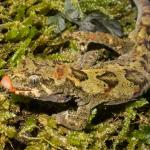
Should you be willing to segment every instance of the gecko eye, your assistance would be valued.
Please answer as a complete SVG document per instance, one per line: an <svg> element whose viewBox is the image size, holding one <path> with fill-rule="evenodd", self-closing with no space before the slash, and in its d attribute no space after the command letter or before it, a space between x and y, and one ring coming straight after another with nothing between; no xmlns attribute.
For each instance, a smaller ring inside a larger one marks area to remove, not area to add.
<svg viewBox="0 0 150 150"><path fill-rule="evenodd" d="M35 85L39 83L40 81L40 77L37 75L31 75L29 78L29 82L31 85Z"/></svg>

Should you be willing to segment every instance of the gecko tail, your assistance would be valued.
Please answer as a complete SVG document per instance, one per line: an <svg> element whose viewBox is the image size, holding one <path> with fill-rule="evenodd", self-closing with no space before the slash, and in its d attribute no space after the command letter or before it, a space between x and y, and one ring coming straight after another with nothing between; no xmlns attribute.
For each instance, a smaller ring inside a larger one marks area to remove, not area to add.
<svg viewBox="0 0 150 150"><path fill-rule="evenodd" d="M138 41L137 38L138 37L140 36L138 34L141 29L145 29L147 34L149 34L150 32L150 18L149 20L150 16L150 1L148 0L133 0L133 1L135 4L138 10L137 12L138 12L136 24L135 29L129 34L129 38L133 41L135 42ZM144 36L143 38L145 38Z"/></svg>
<svg viewBox="0 0 150 150"><path fill-rule="evenodd" d="M146 27L150 27L150 1L148 0L133 0L138 10L138 14L137 18L136 27L137 29L136 30L141 27L145 26Z"/></svg>

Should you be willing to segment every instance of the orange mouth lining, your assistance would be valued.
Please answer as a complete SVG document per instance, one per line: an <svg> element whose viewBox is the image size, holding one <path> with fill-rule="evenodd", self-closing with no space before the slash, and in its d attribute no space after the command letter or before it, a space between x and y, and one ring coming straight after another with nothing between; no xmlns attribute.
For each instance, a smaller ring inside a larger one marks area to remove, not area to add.
<svg viewBox="0 0 150 150"><path fill-rule="evenodd" d="M0 82L0 84L2 87L10 92L15 92L16 90L13 86L11 81L8 75L7 75L3 76L3 77Z"/></svg>
<svg viewBox="0 0 150 150"><path fill-rule="evenodd" d="M20 91L22 92L25 91L23 92L28 92L33 91L29 88L25 89L21 88L18 88L14 87L9 76L8 75L4 75L1 80L0 83L0 84L2 87L10 92L15 93Z"/></svg>

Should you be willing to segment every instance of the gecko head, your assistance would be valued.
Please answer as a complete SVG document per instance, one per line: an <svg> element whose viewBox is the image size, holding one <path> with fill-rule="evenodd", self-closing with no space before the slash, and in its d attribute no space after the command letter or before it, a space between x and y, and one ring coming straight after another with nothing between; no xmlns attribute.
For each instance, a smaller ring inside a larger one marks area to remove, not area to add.
<svg viewBox="0 0 150 150"><path fill-rule="evenodd" d="M12 71L8 72L7 75L4 75L0 83L2 87L8 91L17 95L20 95L29 97L48 101L48 97L49 99L53 98L55 100L49 100L52 101L57 101L62 100L62 102L65 95L64 94L64 87L63 89L66 79L66 78L70 72L70 69L64 64L57 64L51 61L40 59L30 59L26 58L15 68L12 69ZM55 98L54 95L58 95L59 100L56 100L56 96Z"/></svg>

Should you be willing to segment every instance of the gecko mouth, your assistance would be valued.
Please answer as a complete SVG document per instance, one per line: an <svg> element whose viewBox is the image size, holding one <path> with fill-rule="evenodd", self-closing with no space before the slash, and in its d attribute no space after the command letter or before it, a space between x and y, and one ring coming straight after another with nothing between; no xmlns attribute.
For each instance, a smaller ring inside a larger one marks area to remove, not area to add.
<svg viewBox="0 0 150 150"><path fill-rule="evenodd" d="M17 95L21 95L35 98L39 98L40 97L40 93L39 90L35 89L16 89L14 93Z"/></svg>
<svg viewBox="0 0 150 150"><path fill-rule="evenodd" d="M46 95L41 94L40 90L36 88L32 88L28 87L26 88L24 87L14 86L9 76L6 75L1 79L0 84L5 90L11 93L13 93L17 95L20 95L33 98L36 99L38 99L44 101L48 101L60 103L65 103L71 100L74 97L66 95L62 93L56 93L52 92L49 88L48 90L43 84L42 86L45 91L46 91Z"/></svg>
<svg viewBox="0 0 150 150"><path fill-rule="evenodd" d="M17 95L21 95L33 97L40 97L40 96L39 92L40 93L38 89L32 88L26 87L28 88L14 86L9 76L5 75L6 76L3 76L0 82L1 87L5 89L7 91L13 93Z"/></svg>

